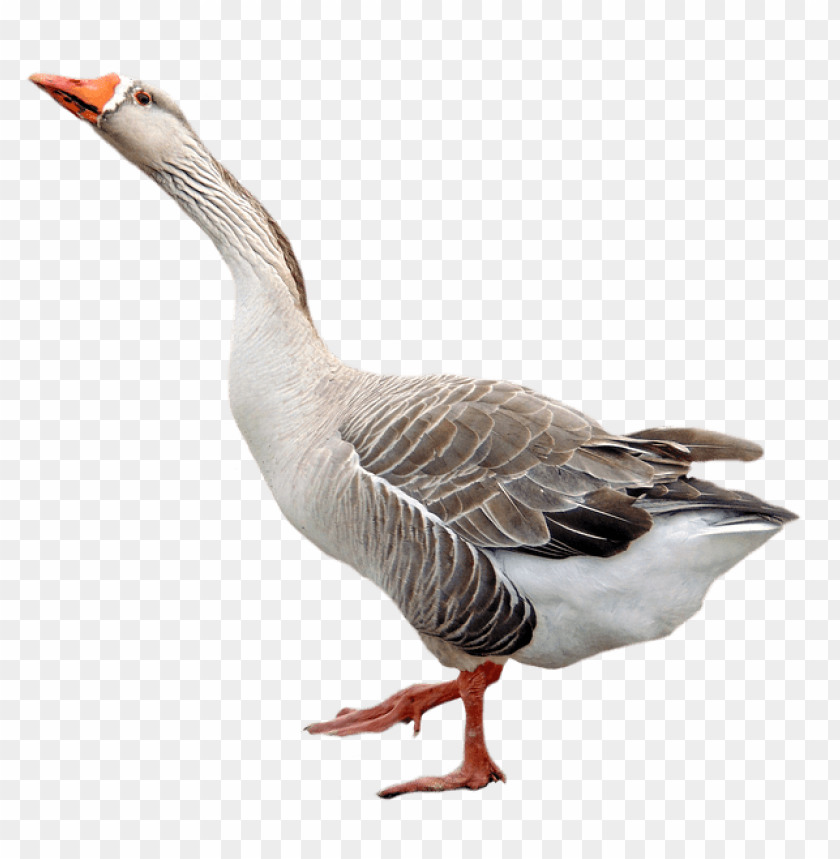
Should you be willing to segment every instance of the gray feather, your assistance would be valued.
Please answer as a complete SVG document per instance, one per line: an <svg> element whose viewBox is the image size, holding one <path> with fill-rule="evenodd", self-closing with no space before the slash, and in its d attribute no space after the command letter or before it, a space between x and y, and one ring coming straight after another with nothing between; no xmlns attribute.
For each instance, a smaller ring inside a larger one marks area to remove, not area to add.
<svg viewBox="0 0 840 859"><path fill-rule="evenodd" d="M669 441L676 442L690 450L692 460L697 462L719 460L753 461L763 456L763 449L758 444L720 433L703 429L691 428L652 428L632 433L627 437L632 438Z"/></svg>

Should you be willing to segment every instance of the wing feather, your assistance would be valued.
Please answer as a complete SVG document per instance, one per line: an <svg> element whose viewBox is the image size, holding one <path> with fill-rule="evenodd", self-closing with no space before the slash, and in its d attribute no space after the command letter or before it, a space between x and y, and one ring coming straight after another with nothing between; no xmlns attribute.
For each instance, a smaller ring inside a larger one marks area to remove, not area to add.
<svg viewBox="0 0 840 859"><path fill-rule="evenodd" d="M514 540L517 544L540 545L548 540L550 536L544 515L539 511L531 509L511 498L504 490L503 485L503 491L494 495L483 505L482 509L495 525L507 536Z"/></svg>
<svg viewBox="0 0 840 859"><path fill-rule="evenodd" d="M610 448L606 447L588 448L578 448L568 462L566 467L610 484L627 485L649 485L653 480L655 470L652 465L620 448Z"/></svg>
<svg viewBox="0 0 840 859"><path fill-rule="evenodd" d="M635 439L650 439L675 442L689 450L693 461L731 460L752 461L760 458L763 454L763 449L758 444L721 433L702 429L686 427L688 428L655 428L639 431L629 436Z"/></svg>
<svg viewBox="0 0 840 859"><path fill-rule="evenodd" d="M531 469L528 474L504 483L504 490L511 497L534 511L561 511L573 508L577 504L568 495L542 485L531 477L531 472L535 469Z"/></svg>
<svg viewBox="0 0 840 859"><path fill-rule="evenodd" d="M483 468L496 469L505 465L525 451L532 437L527 424L516 419L513 415L501 410L493 415L494 425L491 438L490 450L480 464Z"/></svg>
<svg viewBox="0 0 840 859"><path fill-rule="evenodd" d="M606 557L620 552L652 526L651 511L689 503L687 496L699 490L682 479L693 461L755 458L762 451L757 445L710 431L691 429L649 429L625 436L612 435L580 412L513 383L469 380L457 377L424 377L377 380L372 382L341 429L342 438L354 445L362 466L408 494L465 540L478 547L511 549L558 558L578 554Z"/></svg>

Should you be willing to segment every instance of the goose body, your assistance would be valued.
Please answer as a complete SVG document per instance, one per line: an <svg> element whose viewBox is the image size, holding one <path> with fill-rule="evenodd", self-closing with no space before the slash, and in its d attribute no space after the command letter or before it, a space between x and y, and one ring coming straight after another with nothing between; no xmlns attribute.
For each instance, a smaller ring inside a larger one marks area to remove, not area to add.
<svg viewBox="0 0 840 859"><path fill-rule="evenodd" d="M668 635L698 610L712 582L775 534L795 515L745 493L727 490L687 475L693 462L721 459L753 460L762 454L757 445L707 430L661 429L616 436L576 410L517 384L452 376L384 377L347 367L323 344L310 317L301 271L286 237L259 203L207 152L172 99L149 85L112 75L89 82L36 74L31 80L94 129L170 194L213 240L236 282L236 309L230 360L230 402L235 419L281 510L291 523L325 553L356 568L392 598L432 653L445 665L459 670L458 680L434 686L413 686L373 709L341 711L334 720L308 727L312 733L348 734L383 730L398 722L413 721L417 730L425 710L460 697L467 716L464 763L453 773L439 778L423 778L383 791L383 797L414 791L480 787L505 777L488 755L483 737L483 693L509 659L546 668L560 668L607 650Z"/></svg>

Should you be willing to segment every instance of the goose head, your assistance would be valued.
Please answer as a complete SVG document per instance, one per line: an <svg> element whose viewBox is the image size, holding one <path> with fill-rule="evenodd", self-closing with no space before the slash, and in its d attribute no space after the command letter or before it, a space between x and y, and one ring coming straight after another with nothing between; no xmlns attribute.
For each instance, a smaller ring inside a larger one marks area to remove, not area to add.
<svg viewBox="0 0 840 859"><path fill-rule="evenodd" d="M141 81L134 80L112 73L96 79L73 79L54 75L34 74L29 79L72 114L91 124L98 133L124 156L146 173L157 173L170 156L196 144L197 137L178 106L166 93Z"/></svg>
<svg viewBox="0 0 840 859"><path fill-rule="evenodd" d="M263 206L206 149L175 102L164 92L148 84L112 73L96 79L76 79L36 73L29 79L72 114L91 124L99 135L161 186L212 240L234 274L242 283L264 282L266 293L275 297L277 276L298 306L308 325L314 329L307 303L303 275L288 239Z"/></svg>

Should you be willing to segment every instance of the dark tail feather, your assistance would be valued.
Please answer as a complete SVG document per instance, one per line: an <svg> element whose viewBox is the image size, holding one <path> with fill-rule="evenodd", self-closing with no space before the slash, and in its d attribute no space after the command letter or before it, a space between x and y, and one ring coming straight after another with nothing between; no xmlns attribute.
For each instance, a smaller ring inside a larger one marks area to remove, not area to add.
<svg viewBox="0 0 840 859"><path fill-rule="evenodd" d="M783 524L797 519L798 515L784 508L772 504L744 491L728 489L704 480L684 477L678 480L657 485L651 488L634 488L627 492L637 498L636 506L648 511L652 516L695 509L708 508L733 511L749 518L761 517Z"/></svg>
<svg viewBox="0 0 840 859"><path fill-rule="evenodd" d="M646 440L674 442L689 449L692 461L699 462L718 460L732 460L751 461L760 458L763 454L763 450L758 444L716 432L697 428L652 428L629 434L627 437Z"/></svg>

